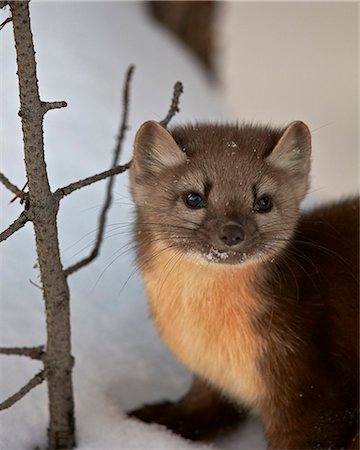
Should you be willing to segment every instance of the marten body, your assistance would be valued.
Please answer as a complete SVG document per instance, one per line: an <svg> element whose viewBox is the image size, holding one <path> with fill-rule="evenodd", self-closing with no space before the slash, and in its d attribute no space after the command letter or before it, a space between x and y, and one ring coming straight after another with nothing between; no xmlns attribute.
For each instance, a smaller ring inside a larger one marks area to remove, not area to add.
<svg viewBox="0 0 360 450"><path fill-rule="evenodd" d="M149 300L151 314L162 338L180 360L196 374L233 402L259 414L263 421L269 448L356 448L355 436L358 422L358 222L358 199L348 200L300 216L298 206L307 189L309 148L308 134L302 123L296 123L283 131L274 131L266 145L251 148L250 166L263 162L263 166L255 167L257 178L248 173L249 183L244 178L244 167L240 168L239 187L235 187L236 179L226 167L227 159L219 157L220 172L210 173L202 167L197 168L206 174L207 198L194 209L208 209L209 217L192 214L194 196L190 196L190 217L181 224L173 222L183 210L167 210L166 195L174 202L173 194L159 192L156 204L160 214L156 220L154 204L150 205L145 186L164 184L156 169L166 167L168 177L192 194L200 173L196 172L196 181L182 180L174 173L185 174L195 151L191 147L186 154L186 163L172 154L163 160L160 152L176 152L170 135L153 123L147 123L144 144L141 140L145 130L139 132L135 146L134 166L132 170L132 190L138 209L137 234L138 258ZM245 212L246 196L261 189L265 184L265 192L271 192L272 205L254 193L252 212ZM217 134L223 132L232 155L242 137L214 127ZM148 163L142 172L140 158L145 158L157 151L154 168ZM177 147L184 147L184 134L173 132ZM175 217L162 225L161 212ZM298 152L289 160L285 159L293 146ZM292 204L288 209L283 206L287 194ZM147 156L141 154L141 145L148 146ZM192 239L191 233L200 232L200 238ZM216 175L221 188L216 195ZM198 405L194 408L200 415L203 409ZM254 216L261 206L261 217ZM255 137L262 135L250 128ZM277 208L270 217L270 208ZM212 416L211 425L217 424Z"/></svg>

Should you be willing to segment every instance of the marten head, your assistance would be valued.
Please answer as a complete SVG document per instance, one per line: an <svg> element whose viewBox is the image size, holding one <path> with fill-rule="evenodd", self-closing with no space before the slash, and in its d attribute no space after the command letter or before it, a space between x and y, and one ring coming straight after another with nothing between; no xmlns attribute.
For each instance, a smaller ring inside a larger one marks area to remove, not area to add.
<svg viewBox="0 0 360 450"><path fill-rule="evenodd" d="M273 258L289 241L296 227L300 204L307 192L310 166L311 140L310 133L306 125L299 121L293 122L284 129L275 129L266 126L199 124L173 128L170 132L154 121L148 121L141 126L135 138L133 162L131 168L131 190L137 209L137 231L142 234L142 243L161 243L163 248L170 248L194 257L200 262L236 264L257 258Z"/></svg>

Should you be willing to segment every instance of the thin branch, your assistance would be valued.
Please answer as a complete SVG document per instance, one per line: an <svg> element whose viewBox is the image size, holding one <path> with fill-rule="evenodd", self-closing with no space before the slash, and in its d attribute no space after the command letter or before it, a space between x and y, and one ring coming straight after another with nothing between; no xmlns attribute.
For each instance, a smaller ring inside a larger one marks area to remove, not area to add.
<svg viewBox="0 0 360 450"><path fill-rule="evenodd" d="M41 103L43 110L43 114L44 114L48 111L54 109L58 109L62 108L67 107L67 102L65 101L54 101L52 102L41 102Z"/></svg>
<svg viewBox="0 0 360 450"><path fill-rule="evenodd" d="M130 85L135 68L135 65L130 65L127 70L124 83L123 89L122 106L123 110L122 117L120 124L120 127L118 135L112 163L112 168L118 165L118 161L121 153L123 140L124 140L125 134L128 128L128 117ZM111 196L111 186L108 186L107 193L106 197ZM109 185L110 185L111 181L109 179Z"/></svg>
<svg viewBox="0 0 360 450"><path fill-rule="evenodd" d="M43 288L39 285L35 283L35 282L30 279L29 278L29 283L40 290L43 291Z"/></svg>
<svg viewBox="0 0 360 450"><path fill-rule="evenodd" d="M99 216L98 225L98 229L95 244L92 250L88 256L68 268L64 272L66 276L67 276L84 267L97 257L102 243L106 224L107 214L112 201L112 192L114 181L114 174L112 174L108 181L104 202ZM130 65L127 71L124 82L122 102L123 102L123 108L122 117L120 122L120 126L112 161L112 169L116 168L120 155L125 134L128 127L129 92L132 77L134 70L134 66ZM122 167L130 168L130 163L129 163Z"/></svg>
<svg viewBox="0 0 360 450"><path fill-rule="evenodd" d="M94 183L105 179L124 172L130 167L131 162L130 162L123 165L119 165L113 168L100 173L72 183L56 190L54 194L55 198L59 200L77 190L90 185Z"/></svg>
<svg viewBox="0 0 360 450"><path fill-rule="evenodd" d="M43 382L45 378L45 371L43 370L37 374L26 384L18 391L4 401L0 403L0 411L6 409L10 407L22 398L35 387Z"/></svg>
<svg viewBox="0 0 360 450"><path fill-rule="evenodd" d="M42 360L45 354L44 346L39 346L35 347L11 347L13 348L0 347L0 354L7 355L13 355L24 356L37 360Z"/></svg>
<svg viewBox="0 0 360 450"><path fill-rule="evenodd" d="M180 81L176 82L174 86L173 95L168 113L167 115L163 120L159 122L166 129L168 125L171 120L179 110L179 101L180 97L183 92L183 85Z"/></svg>
<svg viewBox="0 0 360 450"><path fill-rule="evenodd" d="M26 181L26 182L22 188L20 190L10 201L11 204L19 198L20 200L20 204L21 204L28 199L28 193L23 192L28 185L28 181Z"/></svg>
<svg viewBox="0 0 360 450"><path fill-rule="evenodd" d="M5 240L13 234L24 226L29 220L24 210L17 219L5 230L1 233L0 234L0 242L4 241Z"/></svg>
<svg viewBox="0 0 360 450"><path fill-rule="evenodd" d="M14 194L21 198L25 197L25 193L15 185L2 173L0 173L0 182L10 191Z"/></svg>
<svg viewBox="0 0 360 450"><path fill-rule="evenodd" d="M7 23L12 22L12 17L10 16L6 18L0 25L0 31L4 28Z"/></svg>

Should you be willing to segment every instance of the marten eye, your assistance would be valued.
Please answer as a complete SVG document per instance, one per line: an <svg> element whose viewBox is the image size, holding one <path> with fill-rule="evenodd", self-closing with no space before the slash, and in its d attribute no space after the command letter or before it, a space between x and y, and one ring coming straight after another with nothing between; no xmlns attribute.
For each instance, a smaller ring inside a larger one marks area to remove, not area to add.
<svg viewBox="0 0 360 450"><path fill-rule="evenodd" d="M184 200L185 200L186 205L191 208L201 208L205 207L205 202L200 194L193 192L191 192L186 195Z"/></svg>
<svg viewBox="0 0 360 450"><path fill-rule="evenodd" d="M264 195L256 200L254 207L254 210L259 213L265 213L270 211L272 207L272 202L270 197L266 195Z"/></svg>

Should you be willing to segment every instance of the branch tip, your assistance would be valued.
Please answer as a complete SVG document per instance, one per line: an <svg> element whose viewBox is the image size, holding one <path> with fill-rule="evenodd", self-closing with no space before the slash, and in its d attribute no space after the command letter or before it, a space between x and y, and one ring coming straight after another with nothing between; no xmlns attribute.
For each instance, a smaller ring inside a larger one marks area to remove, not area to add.
<svg viewBox="0 0 360 450"><path fill-rule="evenodd" d="M25 189L28 185L28 181L26 181L26 183L24 185L15 195L10 201L9 203L11 203L15 202L19 197L20 200L20 204L27 200L28 195L29 194L24 192Z"/></svg>
<svg viewBox="0 0 360 450"><path fill-rule="evenodd" d="M183 86L182 82L178 81L177 81L174 86L173 90L173 94L169 110L167 115L163 120L159 122L166 129L168 125L177 112L179 112L179 103L180 97L183 92Z"/></svg>
<svg viewBox="0 0 360 450"><path fill-rule="evenodd" d="M52 102L41 102L41 103L43 110L43 114L44 114L50 110L54 109L58 109L67 107L67 102L65 101L56 101Z"/></svg>
<svg viewBox="0 0 360 450"><path fill-rule="evenodd" d="M112 168L116 166L120 157L122 141L123 141L126 132L129 128L127 121L128 121L128 116L129 96L130 86L135 68L135 64L129 65L125 75L125 80L124 80L122 100L123 109L122 118L120 123L119 132L117 138L116 145L114 151L114 155L112 163Z"/></svg>
<svg viewBox="0 0 360 450"><path fill-rule="evenodd" d="M2 173L0 173L0 183L1 183L10 191L18 197L22 198L26 196L26 195L23 191L27 185L27 182L26 185L25 184L24 188L20 189L14 184Z"/></svg>
<svg viewBox="0 0 360 450"><path fill-rule="evenodd" d="M0 31L4 28L7 23L12 22L12 20L13 20L11 16L7 17L0 25ZM1 1L0 3L1 5Z"/></svg>

